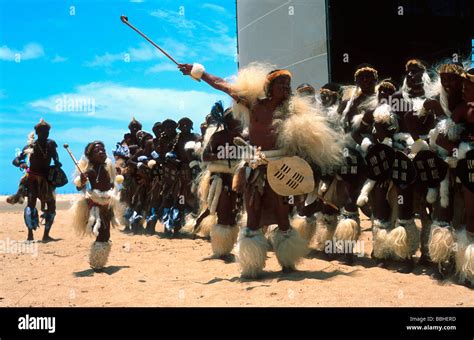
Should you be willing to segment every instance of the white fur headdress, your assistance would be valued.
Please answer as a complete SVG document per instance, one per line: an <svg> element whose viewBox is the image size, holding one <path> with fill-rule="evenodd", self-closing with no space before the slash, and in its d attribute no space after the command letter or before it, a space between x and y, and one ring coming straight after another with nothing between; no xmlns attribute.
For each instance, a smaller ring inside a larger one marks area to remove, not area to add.
<svg viewBox="0 0 474 340"><path fill-rule="evenodd" d="M262 63L254 62L239 70L239 71L232 86L232 93L238 97L245 98L251 108L255 104L257 100L265 97L265 83L269 72L273 69L276 69L274 65ZM249 109L241 103L234 101L233 106L233 113L234 117L242 122L242 127L244 128L248 126L249 122Z"/></svg>

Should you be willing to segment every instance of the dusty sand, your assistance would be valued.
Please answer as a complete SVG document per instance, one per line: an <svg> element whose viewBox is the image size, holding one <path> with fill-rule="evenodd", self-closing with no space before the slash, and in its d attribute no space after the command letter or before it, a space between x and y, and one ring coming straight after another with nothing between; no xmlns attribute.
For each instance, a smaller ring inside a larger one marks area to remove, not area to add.
<svg viewBox="0 0 474 340"><path fill-rule="evenodd" d="M165 239L161 233L156 236L133 235L122 233L120 229L113 229L111 237L113 244L107 268L101 273L96 273L88 267L88 253L92 238L78 238L68 224L68 208L73 195L58 196L58 213L50 235L58 241L47 243L35 242L33 247L27 248L22 240L26 239L27 231L23 221L23 206L7 206L4 197L0 199L0 233L1 251L0 306L174 306L178 307L193 306L341 306L474 306L474 291L451 282L438 283L429 277L430 271L419 267L409 275L395 273L395 267L388 270L377 268L367 254L371 253L369 223L365 219L361 239L365 241L366 257L358 258L355 266L346 266L337 261L328 262L312 254L298 265L299 272L282 274L274 253L269 253L264 276L259 280L250 281L240 280L237 264L209 258L212 254L210 243L203 239ZM41 239L43 230L35 232L35 239Z"/></svg>

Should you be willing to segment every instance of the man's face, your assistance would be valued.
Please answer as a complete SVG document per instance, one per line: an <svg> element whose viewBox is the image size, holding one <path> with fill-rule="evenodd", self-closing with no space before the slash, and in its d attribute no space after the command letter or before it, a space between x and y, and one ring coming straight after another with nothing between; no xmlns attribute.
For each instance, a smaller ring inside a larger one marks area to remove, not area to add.
<svg viewBox="0 0 474 340"><path fill-rule="evenodd" d="M389 97L394 94L395 90L393 88L385 87L380 87L378 92L378 96L379 100L384 99L388 100Z"/></svg>
<svg viewBox="0 0 474 340"><path fill-rule="evenodd" d="M291 81L290 77L286 76L280 76L273 80L271 87L271 97L274 98L279 99L283 101L289 98L291 93Z"/></svg>
<svg viewBox="0 0 474 340"><path fill-rule="evenodd" d="M367 94L371 94L374 92L376 83L376 79L373 73L371 72L361 72L356 78L356 85L361 88L362 93Z"/></svg>
<svg viewBox="0 0 474 340"><path fill-rule="evenodd" d="M463 98L466 102L474 104L474 82L471 81L467 79L464 79L463 82Z"/></svg>
<svg viewBox="0 0 474 340"><path fill-rule="evenodd" d="M338 94L336 92L325 89L322 89L320 93L321 102L323 106L328 107L335 104L336 103Z"/></svg>
<svg viewBox="0 0 474 340"><path fill-rule="evenodd" d="M171 136L175 134L176 130L173 128L169 126L168 126L164 128L163 133L166 136Z"/></svg>
<svg viewBox="0 0 474 340"><path fill-rule="evenodd" d="M44 127L40 127L37 131L38 140L45 141L49 136L49 129L48 129Z"/></svg>
<svg viewBox="0 0 474 340"><path fill-rule="evenodd" d="M154 133L156 138L159 138L162 132L162 131L161 127L156 127L153 129L153 133Z"/></svg>
<svg viewBox="0 0 474 340"><path fill-rule="evenodd" d="M442 73L440 74L441 84L448 95L451 95L457 93L461 93L463 84L463 80L459 75L451 73Z"/></svg>
<svg viewBox="0 0 474 340"><path fill-rule="evenodd" d="M91 162L99 164L103 164L106 160L107 156L106 157L105 147L98 143L94 145L93 148L91 156Z"/></svg>
<svg viewBox="0 0 474 340"><path fill-rule="evenodd" d="M132 136L136 136L136 133L141 130L141 127L139 125L133 124L130 128L130 132Z"/></svg>
<svg viewBox="0 0 474 340"><path fill-rule="evenodd" d="M406 72L406 80L407 86L411 88L421 84L424 71L425 70L419 67L420 66L413 65L409 65Z"/></svg>
<svg viewBox="0 0 474 340"><path fill-rule="evenodd" d="M189 133L191 131L192 125L187 122L183 122L185 123L181 123L179 127L180 131L184 132L185 133Z"/></svg>

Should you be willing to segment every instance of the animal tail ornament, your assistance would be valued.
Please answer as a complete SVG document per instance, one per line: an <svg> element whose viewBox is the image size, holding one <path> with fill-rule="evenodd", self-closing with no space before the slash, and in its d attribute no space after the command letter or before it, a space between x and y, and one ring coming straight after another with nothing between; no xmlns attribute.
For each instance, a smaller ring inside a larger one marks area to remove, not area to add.
<svg viewBox="0 0 474 340"><path fill-rule="evenodd" d="M274 119L274 124L278 132L277 143L279 148L283 148L288 156L297 155L321 167L336 166L342 163L342 158L343 140L342 135L331 128L326 117L306 98L296 96L290 99L288 106L283 105L279 111L275 112L275 117L282 117Z"/></svg>

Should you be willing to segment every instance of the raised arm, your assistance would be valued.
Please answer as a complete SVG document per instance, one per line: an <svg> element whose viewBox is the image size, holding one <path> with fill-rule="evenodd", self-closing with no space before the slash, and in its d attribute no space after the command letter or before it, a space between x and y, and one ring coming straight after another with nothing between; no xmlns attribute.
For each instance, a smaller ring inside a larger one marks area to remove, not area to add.
<svg viewBox="0 0 474 340"><path fill-rule="evenodd" d="M204 71L203 65L196 64L201 67L194 66L190 64L179 64L178 67L183 74L184 75L190 75L196 79L201 79L207 83L214 88L221 91L225 92L235 100L242 103L246 104L245 100L244 100L233 93L231 85L223 79L219 77L215 76Z"/></svg>

